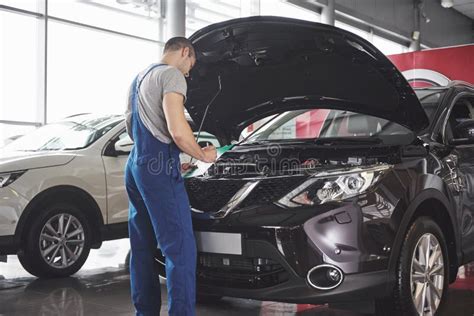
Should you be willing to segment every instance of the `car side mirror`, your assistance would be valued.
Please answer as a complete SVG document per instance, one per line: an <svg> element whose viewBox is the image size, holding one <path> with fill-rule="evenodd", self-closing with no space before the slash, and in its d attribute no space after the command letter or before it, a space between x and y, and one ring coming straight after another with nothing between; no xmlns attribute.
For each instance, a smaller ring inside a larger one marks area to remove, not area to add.
<svg viewBox="0 0 474 316"><path fill-rule="evenodd" d="M118 155L128 155L131 151L133 146L133 142L129 136L127 134L127 136L123 138L118 140L114 145L115 153Z"/></svg>
<svg viewBox="0 0 474 316"><path fill-rule="evenodd" d="M449 141L451 145L472 144L474 144L474 119L467 119L457 125L454 129L453 134L457 137Z"/></svg>

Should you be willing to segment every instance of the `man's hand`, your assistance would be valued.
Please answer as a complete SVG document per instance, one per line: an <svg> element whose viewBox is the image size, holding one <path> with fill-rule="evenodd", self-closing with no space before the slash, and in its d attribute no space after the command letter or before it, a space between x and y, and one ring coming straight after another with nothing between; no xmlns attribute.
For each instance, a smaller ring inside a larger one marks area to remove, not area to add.
<svg viewBox="0 0 474 316"><path fill-rule="evenodd" d="M207 163L211 163L215 161L216 161L217 156L217 152L215 147L212 145L202 148L202 150L204 154L204 159L203 161Z"/></svg>
<svg viewBox="0 0 474 316"><path fill-rule="evenodd" d="M182 163L181 166L181 171L182 173L186 172L195 168L197 168L197 165L196 165L192 163Z"/></svg>

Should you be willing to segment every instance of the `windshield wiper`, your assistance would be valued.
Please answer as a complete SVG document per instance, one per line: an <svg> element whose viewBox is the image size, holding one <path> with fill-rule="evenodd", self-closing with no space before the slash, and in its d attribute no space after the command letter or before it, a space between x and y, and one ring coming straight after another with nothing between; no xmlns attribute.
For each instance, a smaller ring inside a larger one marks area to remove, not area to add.
<svg viewBox="0 0 474 316"><path fill-rule="evenodd" d="M328 137L324 138L319 138L315 140L315 144L321 145L336 144L378 144L382 143L382 139L374 137Z"/></svg>

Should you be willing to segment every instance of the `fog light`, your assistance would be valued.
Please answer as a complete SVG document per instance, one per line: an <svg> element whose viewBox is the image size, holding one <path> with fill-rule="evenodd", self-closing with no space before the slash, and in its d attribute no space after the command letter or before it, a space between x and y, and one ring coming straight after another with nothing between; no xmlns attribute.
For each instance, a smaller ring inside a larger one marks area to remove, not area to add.
<svg viewBox="0 0 474 316"><path fill-rule="evenodd" d="M316 289L321 290L329 290L333 289L337 287L342 283L344 276L342 271L338 267L331 265L327 264L323 264L318 266L314 267L308 272L307 276L307 280L310 286Z"/></svg>
<svg viewBox="0 0 474 316"><path fill-rule="evenodd" d="M342 276L340 272L337 270L333 268L327 271L327 275L328 279L334 282L339 282Z"/></svg>

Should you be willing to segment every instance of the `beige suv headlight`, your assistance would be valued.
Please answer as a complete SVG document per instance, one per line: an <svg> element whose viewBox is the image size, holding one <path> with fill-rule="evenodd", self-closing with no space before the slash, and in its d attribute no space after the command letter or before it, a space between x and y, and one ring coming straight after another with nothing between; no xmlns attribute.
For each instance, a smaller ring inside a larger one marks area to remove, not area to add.
<svg viewBox="0 0 474 316"><path fill-rule="evenodd" d="M20 171L5 173L0 174L0 188L6 187L7 186L12 183L16 180L27 171L25 169L24 171Z"/></svg>

